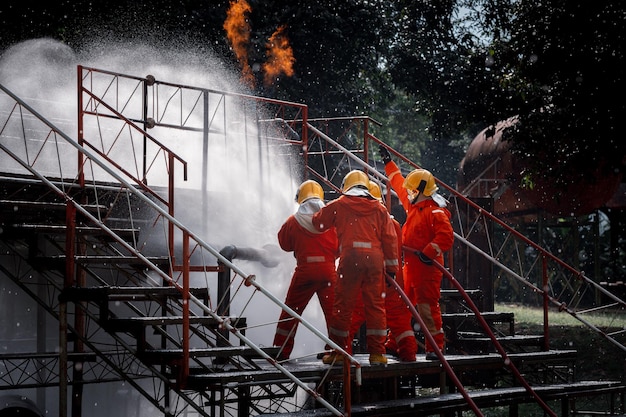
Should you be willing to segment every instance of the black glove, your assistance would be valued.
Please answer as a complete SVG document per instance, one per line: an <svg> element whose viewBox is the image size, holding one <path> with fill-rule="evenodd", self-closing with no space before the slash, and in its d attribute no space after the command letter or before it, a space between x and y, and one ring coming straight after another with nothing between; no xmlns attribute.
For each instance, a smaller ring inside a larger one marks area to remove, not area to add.
<svg viewBox="0 0 626 417"><path fill-rule="evenodd" d="M395 281L396 277L394 276L396 275L395 273L386 271L386 273L389 277L390 278ZM391 287L391 285L388 279L385 279L385 280L387 287Z"/></svg>
<svg viewBox="0 0 626 417"><path fill-rule="evenodd" d="M421 252L417 251L414 253L419 257L420 261L427 265L433 265L433 261Z"/></svg>
<svg viewBox="0 0 626 417"><path fill-rule="evenodd" d="M385 165L390 162L391 162L391 157L387 149L383 145L379 145L379 152L381 156L382 161Z"/></svg>

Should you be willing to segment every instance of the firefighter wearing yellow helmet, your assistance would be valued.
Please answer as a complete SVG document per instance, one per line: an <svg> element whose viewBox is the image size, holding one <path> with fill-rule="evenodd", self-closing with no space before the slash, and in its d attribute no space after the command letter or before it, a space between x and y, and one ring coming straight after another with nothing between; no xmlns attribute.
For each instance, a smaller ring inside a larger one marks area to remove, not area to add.
<svg viewBox="0 0 626 417"><path fill-rule="evenodd" d="M335 263L338 253L338 241L335 228L322 232L312 226L311 218L324 204L324 192L322 186L314 180L306 180L299 186L296 195L296 200L299 205L298 210L286 220L278 233L279 244L284 251L293 253L296 260L296 267L291 280L284 303L293 310L301 315L313 296L317 296L328 326L332 311L334 299L334 287L337 279ZM293 350L296 332L300 322L283 310L280 315L273 342L274 346L280 347L277 360L288 360Z"/></svg>
<svg viewBox="0 0 626 417"><path fill-rule="evenodd" d="M393 289L387 287L387 292L385 298L385 307L387 324L389 331L385 346L386 352L398 357L401 362L414 362L416 359L417 347L417 343L411 321L412 317L410 312L400 294ZM359 293L358 297L357 306L353 312L349 340L352 340L354 335L358 332L362 324L366 321L364 308L362 298ZM376 182L370 180L368 188L370 195L381 203L383 203L381 188ZM398 259L402 257L401 228L400 223L396 220L392 218L398 241ZM399 269L395 277L396 281L401 288L404 286L403 281L402 269Z"/></svg>
<svg viewBox="0 0 626 417"><path fill-rule="evenodd" d="M404 178L399 168L392 160L386 148L381 145L379 150L385 166L385 172L407 215L402 231L402 240L404 247L404 267L405 291L412 303L417 305L418 311L428 330L433 337L440 351L444 350L444 336L441 313L439 302L441 282L443 274L433 263L433 259L441 265L445 264L443 254L451 249L454 241L454 234L450 219L451 215L447 208L445 199L437 193L438 188L432 173L424 169L415 169ZM432 360L438 359L435 348L426 340L426 358Z"/></svg>
<svg viewBox="0 0 626 417"><path fill-rule="evenodd" d="M352 170L345 176L342 182L342 190L343 194L352 193L357 195L360 194L359 190L368 191L369 183L369 178L365 172L358 170Z"/></svg>
<svg viewBox="0 0 626 417"><path fill-rule="evenodd" d="M296 200L298 204L301 204L308 200L312 198L316 198L320 200L324 200L324 192L322 186L317 182L313 180L307 180L302 183L299 187L296 194Z"/></svg>
<svg viewBox="0 0 626 417"><path fill-rule="evenodd" d="M414 201L417 196L421 194L428 197L432 196L438 189L433 174L424 169L415 169L407 175L403 182L403 186L407 191L411 200Z"/></svg>
<svg viewBox="0 0 626 417"><path fill-rule="evenodd" d="M347 352L350 348L351 342L349 335L352 314L355 308L358 293L362 295L366 320L367 345L370 365L386 364L385 345L387 330L384 295L386 288L383 278L384 269L395 275L399 268L397 235L394 228L392 220L384 206L371 197L368 189L369 178L365 172L356 170L349 172L344 178L342 186L342 195L337 199L329 203L313 216L312 222L319 230L336 229L340 246L338 273L332 319L329 330L329 338ZM322 359L325 364L336 364L344 361L341 352L333 351Z"/></svg>

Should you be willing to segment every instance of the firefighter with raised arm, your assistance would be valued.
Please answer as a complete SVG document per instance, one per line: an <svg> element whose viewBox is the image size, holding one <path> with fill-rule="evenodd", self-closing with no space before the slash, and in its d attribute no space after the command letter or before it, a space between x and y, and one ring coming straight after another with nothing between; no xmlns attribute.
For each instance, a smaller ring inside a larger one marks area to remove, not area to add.
<svg viewBox="0 0 626 417"><path fill-rule="evenodd" d="M451 215L446 206L446 200L437 193L438 189L433 174L425 169L415 169L404 178L398 166L393 162L387 149L381 145L379 149L385 168L385 172L407 215L406 220L402 228L402 241L405 248L412 248L404 251L404 267L405 291L411 302L417 305L418 312L436 343L438 348L443 352L445 338L439 301L443 273L433 264L433 260L444 266L444 253L451 249L454 241L454 234L450 219ZM439 359L433 346L426 340L426 359L431 360Z"/></svg>
<svg viewBox="0 0 626 417"><path fill-rule="evenodd" d="M385 299L386 287L383 277L384 269L393 276L399 269L397 237L391 218L385 208L368 193L369 178L364 171L354 170L345 175L342 185L342 195L322 208L312 218L313 225L322 230L336 228L340 246L338 273L332 317L329 329L329 338L347 352L352 340L348 340L352 314L357 299L356 294L362 294L366 321L366 334L370 365L386 364L385 345L387 330L385 311ZM338 351L333 351L322 359L325 364L334 364L343 362L343 356Z"/></svg>

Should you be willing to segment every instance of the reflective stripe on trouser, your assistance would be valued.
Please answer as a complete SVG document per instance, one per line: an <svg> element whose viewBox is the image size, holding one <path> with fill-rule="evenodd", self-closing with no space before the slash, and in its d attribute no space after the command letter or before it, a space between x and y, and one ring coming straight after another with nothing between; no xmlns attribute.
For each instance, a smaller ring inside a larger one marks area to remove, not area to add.
<svg viewBox="0 0 626 417"><path fill-rule="evenodd" d="M418 312L428 330L433 337L437 346L438 346L441 351L444 347L444 334L442 326L442 322L439 303L433 304L417 304ZM434 351L434 348L426 338L425 343L427 352Z"/></svg>

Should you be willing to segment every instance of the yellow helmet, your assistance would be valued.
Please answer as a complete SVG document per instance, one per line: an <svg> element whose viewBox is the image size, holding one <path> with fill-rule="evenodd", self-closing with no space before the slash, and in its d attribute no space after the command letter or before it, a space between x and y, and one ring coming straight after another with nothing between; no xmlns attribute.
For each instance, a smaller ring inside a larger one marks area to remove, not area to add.
<svg viewBox="0 0 626 417"><path fill-rule="evenodd" d="M426 196L432 196L438 189L433 175L428 171L424 169L415 169L406 176L403 186L411 193L418 195L421 193Z"/></svg>
<svg viewBox="0 0 626 417"><path fill-rule="evenodd" d="M342 192L346 192L352 188L356 186L361 186L368 190L369 178L365 172L358 170L351 170L344 178L342 184Z"/></svg>
<svg viewBox="0 0 626 417"><path fill-rule="evenodd" d="M370 194L380 202L382 203L383 201L382 195L380 187L376 182L370 181L369 184L368 189Z"/></svg>
<svg viewBox="0 0 626 417"><path fill-rule="evenodd" d="M318 198L322 200L324 199L324 193L323 189L320 184L313 180L307 180L302 183L299 187L296 194L296 201L300 204L312 198Z"/></svg>

